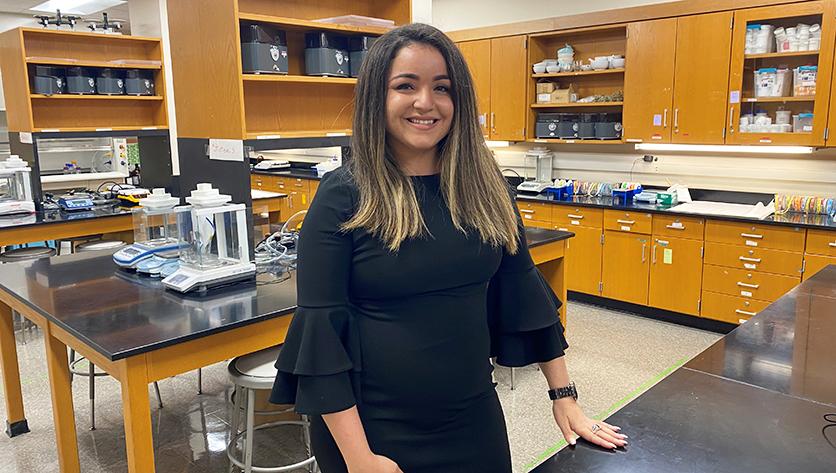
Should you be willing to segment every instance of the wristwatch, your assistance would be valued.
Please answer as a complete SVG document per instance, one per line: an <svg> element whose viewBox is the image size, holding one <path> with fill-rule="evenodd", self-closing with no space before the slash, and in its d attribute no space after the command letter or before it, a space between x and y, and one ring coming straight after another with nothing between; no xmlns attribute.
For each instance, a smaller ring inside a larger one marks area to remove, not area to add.
<svg viewBox="0 0 836 473"><path fill-rule="evenodd" d="M578 399L578 395L576 387L573 381L567 386L549 390L548 393L551 400L556 400L568 397L571 397L576 400Z"/></svg>

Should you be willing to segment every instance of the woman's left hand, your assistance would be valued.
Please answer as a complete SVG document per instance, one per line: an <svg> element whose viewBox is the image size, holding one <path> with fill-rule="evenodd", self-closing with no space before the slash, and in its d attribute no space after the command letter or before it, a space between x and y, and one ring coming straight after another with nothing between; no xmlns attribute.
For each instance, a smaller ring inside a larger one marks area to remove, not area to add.
<svg viewBox="0 0 836 473"><path fill-rule="evenodd" d="M595 421L587 417L573 398L568 397L553 401L553 414L560 430L570 445L575 445L574 433L594 444L607 449L613 449L626 446L628 437L620 433L620 428L601 421Z"/></svg>

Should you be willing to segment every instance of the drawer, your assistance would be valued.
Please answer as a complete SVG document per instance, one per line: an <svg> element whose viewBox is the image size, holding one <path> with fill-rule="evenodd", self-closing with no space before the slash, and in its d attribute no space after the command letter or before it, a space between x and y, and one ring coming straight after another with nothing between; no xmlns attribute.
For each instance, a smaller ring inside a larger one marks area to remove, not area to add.
<svg viewBox="0 0 836 473"><path fill-rule="evenodd" d="M252 173L251 178L251 188L257 189L261 189L263 186L263 181L262 176L257 175Z"/></svg>
<svg viewBox="0 0 836 473"><path fill-rule="evenodd" d="M750 223L708 220L705 232L705 241L748 246L755 248L767 248L801 252L803 250L805 234L804 230L798 227L788 227L755 223Z"/></svg>
<svg viewBox="0 0 836 473"><path fill-rule="evenodd" d="M781 274L800 278L803 261L803 253L767 249L763 248L752 248L743 246L722 244L713 242L705 242L705 248L704 263L714 265L747 270L761 271L769 273Z"/></svg>
<svg viewBox="0 0 836 473"><path fill-rule="evenodd" d="M604 229L634 233L651 234L652 228L652 214L639 212L628 212L616 210L604 210Z"/></svg>
<svg viewBox="0 0 836 473"><path fill-rule="evenodd" d="M806 253L811 254L836 257L836 231L828 231L807 229L806 249Z"/></svg>
<svg viewBox="0 0 836 473"><path fill-rule="evenodd" d="M552 204L524 201L517 201L517 205L519 209L523 221L534 220L551 223L552 221Z"/></svg>
<svg viewBox="0 0 836 473"><path fill-rule="evenodd" d="M805 255L805 263L803 279L805 281L829 265L836 265L836 257L823 256L819 255Z"/></svg>
<svg viewBox="0 0 836 473"><path fill-rule="evenodd" d="M668 236L681 238L702 240L704 235L704 229L705 223L704 219L691 217L657 214L653 216L652 233L656 236Z"/></svg>
<svg viewBox="0 0 836 473"><path fill-rule="evenodd" d="M576 207L561 205L553 205L552 218L555 223L565 226L569 225L576 226L581 226L598 228L602 228L603 216L603 209L597 208Z"/></svg>
<svg viewBox="0 0 836 473"><path fill-rule="evenodd" d="M702 295L701 312L702 317L713 319L735 324L743 323L767 307L769 302L703 291Z"/></svg>
<svg viewBox="0 0 836 473"><path fill-rule="evenodd" d="M761 272L715 266L706 264L703 271L703 289L712 292L767 301L773 301L777 299L800 283L800 279L796 277L771 274Z"/></svg>

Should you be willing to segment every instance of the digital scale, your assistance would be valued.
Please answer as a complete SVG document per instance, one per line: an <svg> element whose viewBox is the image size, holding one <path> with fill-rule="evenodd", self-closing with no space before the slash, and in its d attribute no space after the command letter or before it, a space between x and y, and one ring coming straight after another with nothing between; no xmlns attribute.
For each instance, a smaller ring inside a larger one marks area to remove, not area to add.
<svg viewBox="0 0 836 473"><path fill-rule="evenodd" d="M522 192L539 193L552 186L552 168L554 155L547 148L541 147L536 147L528 151L525 156L525 161L528 163L532 158L535 162L536 175L534 180L527 180L521 183L517 186L517 190ZM526 168L531 167L526 164Z"/></svg>
<svg viewBox="0 0 836 473"><path fill-rule="evenodd" d="M88 197L77 197L66 195L68 196L63 196L58 199L58 205L63 210L72 212L77 211L92 210L94 206L93 200Z"/></svg>
<svg viewBox="0 0 836 473"><path fill-rule="evenodd" d="M26 162L21 159L16 155L11 155L4 161L0 162L0 215L30 214L35 212L35 206L33 201L30 177L31 170Z"/></svg>
<svg viewBox="0 0 836 473"><path fill-rule="evenodd" d="M265 159L255 165L253 169L266 171L284 169L290 168L291 166L290 162L285 160L271 160Z"/></svg>
<svg viewBox="0 0 836 473"><path fill-rule="evenodd" d="M211 288L228 284L242 280L252 279L255 275L255 266L252 262L248 265L243 265L236 263L229 263L210 269L202 269L181 264L179 268L172 274L163 280L163 285L180 292L189 292L194 290L203 291Z"/></svg>
<svg viewBox="0 0 836 473"><path fill-rule="evenodd" d="M134 210L132 216L134 231L134 243L114 253L113 260L120 267L152 275L159 275L160 267L167 261L176 260L180 246L178 239L176 213L188 211L188 208L177 208L179 199L170 195L161 188L155 188L147 197L139 200L141 207ZM160 255L155 260L155 255Z"/></svg>

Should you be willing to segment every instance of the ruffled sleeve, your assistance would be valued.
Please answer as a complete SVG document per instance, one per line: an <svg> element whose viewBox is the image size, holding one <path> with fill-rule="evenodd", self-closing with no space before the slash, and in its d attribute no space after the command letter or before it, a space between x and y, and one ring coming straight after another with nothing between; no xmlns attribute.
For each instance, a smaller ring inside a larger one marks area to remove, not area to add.
<svg viewBox="0 0 836 473"><path fill-rule="evenodd" d="M311 415L337 412L349 408L357 403L354 380L361 368L358 333L355 327L348 296L352 249L352 236L340 230L340 226L352 215L355 197L345 170L339 169L324 176L303 223L298 246L297 279L297 307L276 365L278 372L270 398L271 402L279 404L294 404L297 412Z"/></svg>
<svg viewBox="0 0 836 473"><path fill-rule="evenodd" d="M489 282L488 291L488 318L491 335L491 356L496 357L499 364L505 366L518 367L540 362L545 362L563 356L568 346L558 312L562 304L534 264L528 249L524 228L518 214L521 244L518 252L512 256L506 252L503 256L499 269Z"/></svg>

